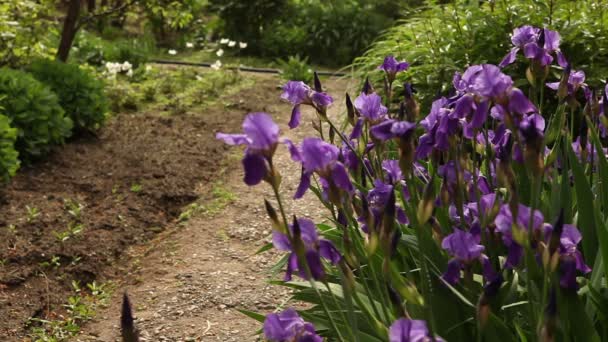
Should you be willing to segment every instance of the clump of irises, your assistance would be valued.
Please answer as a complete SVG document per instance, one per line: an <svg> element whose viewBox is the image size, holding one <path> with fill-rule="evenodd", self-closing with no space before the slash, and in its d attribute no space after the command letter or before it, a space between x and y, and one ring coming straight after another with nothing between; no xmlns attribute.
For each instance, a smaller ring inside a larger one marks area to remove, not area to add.
<svg viewBox="0 0 608 342"><path fill-rule="evenodd" d="M388 55L377 70L385 75L381 86L364 81L360 93L345 96L346 114L336 124L327 112L335 99L327 93L316 75L312 86L292 81L284 85L281 97L294 105L288 127L295 129L302 121L301 105L313 107L312 123L319 135L294 142L280 137L279 126L265 113L251 113L244 119L243 134L217 134L226 143L246 145L243 161L247 186L266 182L276 196L263 202L273 229L271 246L285 253L277 268L285 270L283 279L274 283L294 289L292 304L304 309L283 308L264 317L263 337L270 341L482 341L561 340L599 341L608 339L608 180L608 163L605 150L608 101L608 86L586 84L585 73L571 65L560 48L560 34L549 29L524 26L513 30L511 50L499 64L472 65L455 74L450 91L437 97L430 108L420 108L414 86L407 82L407 70L416 66ZM281 188L281 173L272 163L278 144L284 144L301 176L300 186L293 192ZM315 223L296 212L287 212L283 201L300 199L310 190L317 198L326 219ZM525 75L513 75L513 64L527 67Z"/></svg>

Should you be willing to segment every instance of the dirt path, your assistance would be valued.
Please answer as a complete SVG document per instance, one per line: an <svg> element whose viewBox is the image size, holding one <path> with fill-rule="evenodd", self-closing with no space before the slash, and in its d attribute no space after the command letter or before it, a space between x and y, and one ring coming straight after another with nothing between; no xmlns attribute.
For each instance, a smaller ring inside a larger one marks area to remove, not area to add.
<svg viewBox="0 0 608 342"><path fill-rule="evenodd" d="M239 159L242 152L236 151L228 159L219 174L195 190L202 197L198 202L200 206L188 221L161 235L145 247L129 250L131 260L126 281L118 285L110 306L89 323L76 341L118 341L120 304L121 295L126 290L130 295L143 341L254 341L259 324L239 313L238 309L267 312L286 302L289 294L286 290L266 284L269 270L279 256L272 251L257 256L254 252L269 241L270 229L263 205L263 198L273 198L270 189L265 184L250 188L243 184ZM302 126L292 132L286 127L291 107L279 101L280 91L275 89L267 94L266 101L259 97L257 103L247 102L247 111L265 111L273 115L281 127L284 135L296 142L314 134L310 121L315 115L307 107L303 112ZM299 181L299 169L289 158L286 148L280 147L274 160L283 174L283 188L285 194L294 194ZM288 198L288 211L303 216L319 218L312 193L310 191L305 198L294 203ZM343 96L348 83L341 80L327 80L325 86L336 99L336 103L330 110L330 115L337 115L342 110ZM260 79L261 84L278 81L265 76ZM294 204L298 206L296 211L291 210Z"/></svg>

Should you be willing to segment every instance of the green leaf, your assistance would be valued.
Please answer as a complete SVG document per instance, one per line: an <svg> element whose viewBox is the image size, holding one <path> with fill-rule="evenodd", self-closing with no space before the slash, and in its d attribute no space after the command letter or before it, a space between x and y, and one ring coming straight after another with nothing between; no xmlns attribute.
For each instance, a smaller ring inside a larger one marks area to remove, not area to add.
<svg viewBox="0 0 608 342"><path fill-rule="evenodd" d="M575 154L568 140L566 147L574 179L574 186L576 194L578 216L577 214L577 226L581 232L583 237L582 242L584 255L586 260L595 260L598 245L597 241L596 226L594 208L594 197L586 175Z"/></svg>
<svg viewBox="0 0 608 342"><path fill-rule="evenodd" d="M267 243L255 252L256 256L258 254L260 254L269 250L272 249L273 245L272 243Z"/></svg>
<svg viewBox="0 0 608 342"><path fill-rule="evenodd" d="M239 309L238 311L243 314L259 322L263 323L265 319L265 316L261 314L247 310Z"/></svg>

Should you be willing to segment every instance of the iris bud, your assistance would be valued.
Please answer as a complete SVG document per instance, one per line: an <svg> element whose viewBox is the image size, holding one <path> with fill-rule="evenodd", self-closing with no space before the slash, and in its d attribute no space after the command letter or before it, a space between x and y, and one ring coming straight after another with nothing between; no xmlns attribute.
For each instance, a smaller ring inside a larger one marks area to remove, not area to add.
<svg viewBox="0 0 608 342"><path fill-rule="evenodd" d="M346 93L346 97L345 104L346 102L347 115L349 122L352 126L355 126L356 122L355 111L352 101L348 93Z"/></svg>
<svg viewBox="0 0 608 342"><path fill-rule="evenodd" d="M434 191L432 181L430 181L426 186L423 195L423 197L418 206L417 213L418 223L422 225L428 221L431 216L434 209Z"/></svg>

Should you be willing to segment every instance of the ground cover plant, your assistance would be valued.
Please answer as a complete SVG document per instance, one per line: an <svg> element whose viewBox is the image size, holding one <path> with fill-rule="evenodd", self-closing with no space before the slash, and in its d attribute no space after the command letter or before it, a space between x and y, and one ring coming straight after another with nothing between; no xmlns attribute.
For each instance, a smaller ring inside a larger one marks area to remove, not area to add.
<svg viewBox="0 0 608 342"><path fill-rule="evenodd" d="M608 271L608 186L604 181L608 171L605 143L608 105L608 88L588 86L584 73L561 48L559 32L526 25L513 30L510 44L492 64L474 64L453 74L447 96L437 96L429 107L420 105L410 83L396 84L397 75L415 67L388 55L377 69L384 79L382 84L365 81L360 93L346 99L346 131L326 115L334 101L316 77L312 88L299 80L286 83L281 97L294 105L288 127L295 130L300 125L302 105L315 108L319 135L294 142L282 137L278 126L266 113L251 113L243 120L243 134L218 133L216 137L230 145L244 145L244 182L249 186L270 186L276 198L264 202L273 229L272 243L259 252L273 248L286 253L276 267L285 271L283 279L271 282L294 289L293 301L307 304L299 311L284 307L266 316L242 311L263 323L263 335L269 341L483 341L600 341L608 339L608 293L605 279ZM301 182L294 194L281 188L281 171L272 162L278 145L285 145L301 172ZM284 204L286 197L300 198L309 190L316 195L327 220L316 224L296 211L287 213ZM517 68L516 60L526 65L523 72Z"/></svg>

